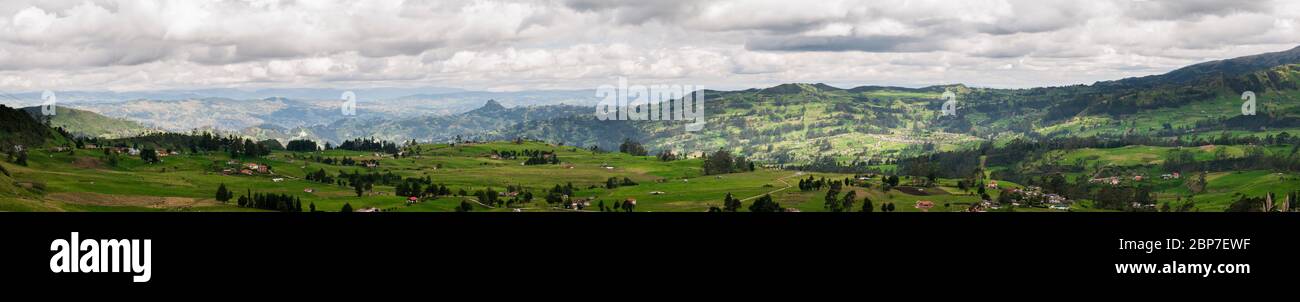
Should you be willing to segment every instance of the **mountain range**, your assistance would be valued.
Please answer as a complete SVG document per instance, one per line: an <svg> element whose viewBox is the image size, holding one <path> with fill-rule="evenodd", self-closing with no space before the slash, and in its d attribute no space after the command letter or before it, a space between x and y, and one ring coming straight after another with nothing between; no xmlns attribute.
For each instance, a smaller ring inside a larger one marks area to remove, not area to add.
<svg viewBox="0 0 1300 302"><path fill-rule="evenodd" d="M653 121L597 121L592 114L596 100L592 91L558 91L509 94L461 91L396 97L377 106L360 103L357 116L341 116L334 100L315 101L276 97L251 102L218 97L175 101L149 100L71 105L84 110L55 120L74 134L107 135L138 127L118 119L136 122L139 128L159 128L168 130L219 129L261 139L311 138L335 142L360 136L396 140L445 141L453 138L512 139L521 137L571 145L613 150L626 139L638 140L652 150L670 150L687 153L725 149L757 159L777 163L797 163L829 158L839 161L877 161L945 150L954 150L988 143L1001 144L1022 138L1078 137L1119 138L1141 136L1171 139L1187 139L1226 132L1264 134L1300 128L1300 47L1286 51L1196 64L1164 74L1081 85L1022 89L980 88L957 84L916 88L873 86L842 88L816 83L795 83L737 91L705 91L706 126L702 132L685 132L683 122ZM1259 115L1241 115L1241 95L1248 90L1258 95ZM954 92L958 106L955 117L942 115L943 93ZM89 111L112 117L103 120Z"/></svg>

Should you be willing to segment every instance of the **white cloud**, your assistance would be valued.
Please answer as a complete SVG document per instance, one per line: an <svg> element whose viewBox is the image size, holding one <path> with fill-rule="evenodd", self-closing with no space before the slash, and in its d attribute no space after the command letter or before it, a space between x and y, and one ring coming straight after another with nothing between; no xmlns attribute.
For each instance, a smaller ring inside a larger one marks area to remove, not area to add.
<svg viewBox="0 0 1300 302"><path fill-rule="evenodd" d="M741 0L600 1L590 0L341 1L276 1L56 0L0 2L0 90L147 89L259 86L443 86L483 89L592 88L620 75L643 81L709 85L715 88L744 88L796 81L838 83L842 85L923 85L960 82L980 86L1016 87L1075 84L1162 72L1199 61L1287 49L1299 44L1300 5L1290 0L1099 1L1003 0L946 1L928 0L894 1L836 0L819 1Z"/></svg>

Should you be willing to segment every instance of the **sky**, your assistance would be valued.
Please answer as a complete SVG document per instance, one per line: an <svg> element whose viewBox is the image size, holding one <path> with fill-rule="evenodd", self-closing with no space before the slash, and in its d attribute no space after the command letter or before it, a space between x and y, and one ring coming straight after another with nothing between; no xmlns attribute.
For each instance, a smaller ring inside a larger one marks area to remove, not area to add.
<svg viewBox="0 0 1300 302"><path fill-rule="evenodd" d="M1197 62L1290 49L1300 45L1300 1L1230 0L1145 1L1141 0L1056 1L1052 0L882 1L823 0L813 1L665 0L409 1L288 1L8 0L0 2L0 91L83 90L123 91L220 88L273 88L446 87L498 91L557 89L594 89L626 77L630 83L700 85L715 89L742 89L788 83L826 83L837 86L892 85L913 87L959 83L983 87L1013 88L1070 85L1162 73Z"/></svg>

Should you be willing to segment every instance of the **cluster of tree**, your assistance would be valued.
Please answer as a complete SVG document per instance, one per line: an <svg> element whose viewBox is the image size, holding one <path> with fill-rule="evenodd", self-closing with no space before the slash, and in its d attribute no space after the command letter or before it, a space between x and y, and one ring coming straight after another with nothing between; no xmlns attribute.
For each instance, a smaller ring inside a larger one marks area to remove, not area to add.
<svg viewBox="0 0 1300 302"><path fill-rule="evenodd" d="M334 148L355 151L381 152L389 154L396 154L400 152L400 150L397 144L392 142L377 140L373 138L361 139L361 138L345 141Z"/></svg>
<svg viewBox="0 0 1300 302"><path fill-rule="evenodd" d="M306 173L305 178L306 180L311 181L329 184L335 183L333 176L332 178L323 168L315 172Z"/></svg>
<svg viewBox="0 0 1300 302"><path fill-rule="evenodd" d="M462 200L460 204L456 207L456 211L459 212L469 212L473 211L473 205L467 201L463 200Z"/></svg>
<svg viewBox="0 0 1300 302"><path fill-rule="evenodd" d="M157 163L161 161L156 150L152 148L147 148L140 150L140 155L141 160L145 162L150 164Z"/></svg>
<svg viewBox="0 0 1300 302"><path fill-rule="evenodd" d="M566 196L570 197L573 196L576 190L571 183L567 183L566 185L562 186L557 184L551 189L547 193L545 199L548 204L556 204L564 202Z"/></svg>
<svg viewBox="0 0 1300 302"><path fill-rule="evenodd" d="M490 154L498 158L508 160L516 159L519 156L520 152L516 151L508 150L504 151L492 150L491 149Z"/></svg>
<svg viewBox="0 0 1300 302"><path fill-rule="evenodd" d="M775 202L773 198L769 194L765 194L765 195L756 199L754 203L749 206L750 212L783 212L784 210L779 203Z"/></svg>
<svg viewBox="0 0 1300 302"><path fill-rule="evenodd" d="M838 161L832 156L819 156L803 165L786 165L786 169L791 169L803 171L813 171L831 173L851 173L878 172L869 167L873 164L886 164L885 160L865 160L863 161L855 160L846 164ZM783 159L778 162L785 162L790 161L787 159Z"/></svg>
<svg viewBox="0 0 1300 302"><path fill-rule="evenodd" d="M561 163L556 152L550 150L549 152L537 150L524 150L523 153L529 157L524 163L524 165L536 165L557 164Z"/></svg>
<svg viewBox="0 0 1300 302"><path fill-rule="evenodd" d="M10 149L7 153L7 161L14 164L22 166L28 166L28 154L26 149L18 150Z"/></svg>
<svg viewBox="0 0 1300 302"><path fill-rule="evenodd" d="M351 174L341 171L336 178L336 183L341 186L346 185L351 186L358 197L362 196L364 192L371 191L375 184L388 185L394 185L403 179L399 176L395 175L390 171L383 174L372 172L368 174L362 174L354 170Z"/></svg>
<svg viewBox="0 0 1300 302"><path fill-rule="evenodd" d="M256 143L249 139L246 139L242 141L236 140L228 148L229 153L232 158L251 157L259 157L269 155L272 149L272 148L264 144Z"/></svg>
<svg viewBox="0 0 1300 302"><path fill-rule="evenodd" d="M676 160L681 159L681 157L670 150L663 150L656 156L659 160L667 162L668 161L672 161Z"/></svg>
<svg viewBox="0 0 1300 302"><path fill-rule="evenodd" d="M625 139L623 143L619 145L619 152L637 156L644 156L648 155L648 151L641 143L634 141L630 139Z"/></svg>
<svg viewBox="0 0 1300 302"><path fill-rule="evenodd" d="M524 204L531 203L534 198L533 193L529 190L521 185L508 185L506 191L506 192L510 193L514 193L512 197L505 202L506 206L513 206L517 204Z"/></svg>
<svg viewBox="0 0 1300 302"><path fill-rule="evenodd" d="M319 146L316 142L312 140L302 139L290 140L285 148L287 151L300 152L314 152L319 150Z"/></svg>
<svg viewBox="0 0 1300 302"><path fill-rule="evenodd" d="M324 157L318 154L310 156L300 156L294 155L294 158L313 161L314 162L330 165L351 166L379 166L380 162L378 159L366 160L356 160L346 156L340 158Z"/></svg>
<svg viewBox="0 0 1300 302"><path fill-rule="evenodd" d="M215 135L209 132L169 133L151 133L135 137L114 139L106 139L90 137L76 139L76 146L83 147L88 144L94 144L105 147L129 147L139 149L164 149L176 151L187 150L193 154L207 152L226 152L232 157L236 158L265 156L274 150L284 149L279 142L272 139L256 142L250 139L243 139L234 135L222 136Z"/></svg>
<svg viewBox="0 0 1300 302"><path fill-rule="evenodd" d="M706 155L703 159L703 169L705 175L725 174L742 172L755 171L754 163L740 156L734 156L728 151L720 149L712 154Z"/></svg>
<svg viewBox="0 0 1300 302"><path fill-rule="evenodd" d="M740 199L733 197L732 193L728 193L724 198L723 206L719 211L726 212L738 212L742 205L742 201Z"/></svg>
<svg viewBox="0 0 1300 302"><path fill-rule="evenodd" d="M834 212L846 212L851 211L856 201L857 194L855 190L849 190L841 199L838 195L844 187L844 183L841 181L830 181L828 188L829 188L824 198L824 207L827 211Z"/></svg>
<svg viewBox="0 0 1300 302"><path fill-rule="evenodd" d="M626 177L623 177L621 181L616 177L611 177L607 179L605 186L608 189L612 189L617 188L621 186L634 186L639 184Z"/></svg>
<svg viewBox="0 0 1300 302"><path fill-rule="evenodd" d="M285 212L303 212L299 198L295 196L284 194L270 194L252 193L251 191L246 195L241 195L238 200L237 204L241 207L252 208Z"/></svg>
<svg viewBox="0 0 1300 302"><path fill-rule="evenodd" d="M407 178L395 185L395 193L397 196L418 197L428 197L449 196L452 192L449 188L442 184L434 184L430 178Z"/></svg>
<svg viewBox="0 0 1300 302"><path fill-rule="evenodd" d="M489 206L496 206L505 202L499 199L499 193L490 187L485 190L475 190L474 195L478 201Z"/></svg>
<svg viewBox="0 0 1300 302"><path fill-rule="evenodd" d="M816 179L811 175L806 179L800 179L798 186L801 191L819 191L824 187L828 185L828 181L824 178Z"/></svg>

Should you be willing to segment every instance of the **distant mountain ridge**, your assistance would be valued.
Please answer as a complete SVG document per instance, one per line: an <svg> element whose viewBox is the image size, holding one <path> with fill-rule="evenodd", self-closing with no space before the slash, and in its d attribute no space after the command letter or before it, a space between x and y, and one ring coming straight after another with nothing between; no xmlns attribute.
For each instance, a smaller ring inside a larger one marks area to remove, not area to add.
<svg viewBox="0 0 1300 302"><path fill-rule="evenodd" d="M1117 139L1137 135L1168 138L1208 134L1226 130L1275 131L1293 128L1292 132L1300 132L1300 47L1292 50L1196 64L1160 75L1082 85L1020 89L974 88L959 84L914 88L867 86L844 89L822 84L790 83L759 89L707 93L706 112L708 121L703 132L684 133L678 123L655 121L596 121L592 118L569 118L531 122L493 133L496 138L527 137L570 145L597 146L610 151L625 139L639 140L653 150L673 150L679 153L704 152L723 148L761 160L780 163L807 163L824 157L839 162L880 161L935 151L974 147L981 143L1066 136L1099 137ZM1242 92L1253 91L1261 98L1259 115L1247 116L1240 114ZM953 91L958 97L958 116L942 116L943 91Z"/></svg>
<svg viewBox="0 0 1300 302"><path fill-rule="evenodd" d="M372 137L393 141L446 141L455 137L491 139L527 138L613 151L625 138L640 141L653 150L672 150L682 153L697 153L723 148L760 160L778 163L805 163L815 161L877 161L1014 140L1059 137L1093 137L1118 139L1137 135L1169 139L1227 131L1300 131L1300 48L1285 51L1196 64L1163 74L1083 85L1021 89L994 89L952 84L916 88L877 86L840 88L821 83L794 83L736 91L705 91L707 124L701 132L684 132L683 122L657 121L597 121L589 99L574 105L555 105L550 102L568 97L587 97L585 91L541 93L552 98L530 107L530 99L471 99L492 93L462 92L465 97L441 108L464 108L433 115L422 105L431 102L417 97L381 104L361 102L356 116L340 116L336 101L313 102L273 97L253 103L224 99L170 102L128 102L101 109L135 120L179 120L178 125L234 129L246 136L284 140L301 137L337 142L351 138ZM1261 100L1259 116L1240 115L1240 95L1245 91L1256 92ZM942 114L944 91L954 91L959 102L956 117Z"/></svg>

